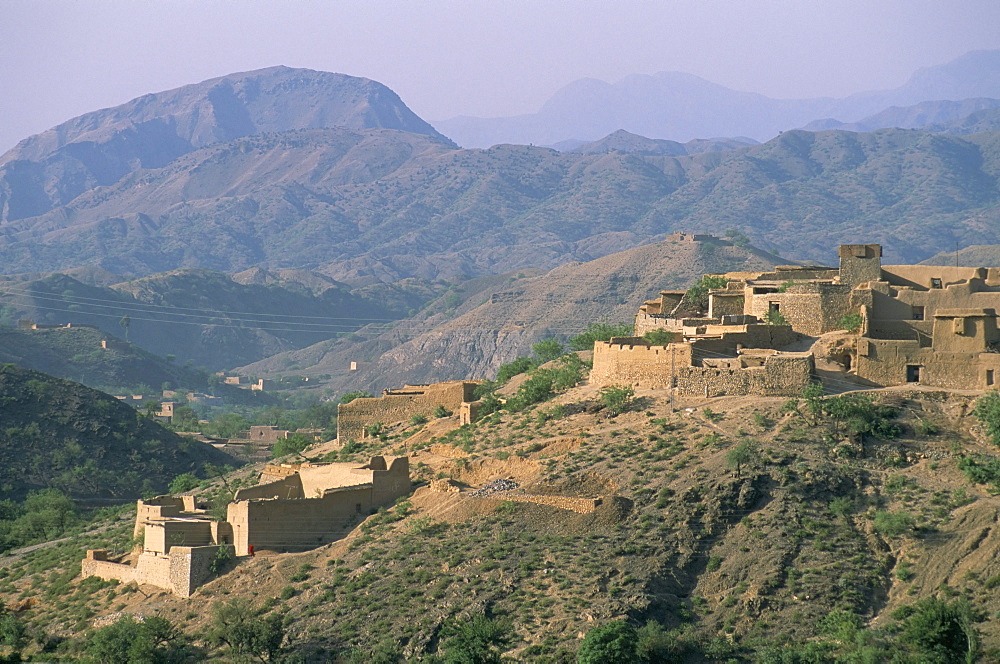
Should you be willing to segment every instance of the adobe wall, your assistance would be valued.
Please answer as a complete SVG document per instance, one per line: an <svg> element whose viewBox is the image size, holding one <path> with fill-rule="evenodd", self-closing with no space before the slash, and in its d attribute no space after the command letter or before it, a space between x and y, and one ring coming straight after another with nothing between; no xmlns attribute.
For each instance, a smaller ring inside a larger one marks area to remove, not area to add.
<svg viewBox="0 0 1000 664"><path fill-rule="evenodd" d="M137 537L144 532L145 525L155 520L179 515L185 508L185 498L166 495L161 495L148 500L137 500L137 508L136 523L134 528L133 537Z"/></svg>
<svg viewBox="0 0 1000 664"><path fill-rule="evenodd" d="M390 391L381 397L363 398L356 399L347 404L338 404L338 440L342 443L352 439L359 440L366 438L365 427L377 422L392 424L408 421L414 414L430 415L438 405L443 406L453 412L458 412L463 402L474 400L474 392L479 383L475 381L451 381L424 386L406 386L402 390Z"/></svg>
<svg viewBox="0 0 1000 664"><path fill-rule="evenodd" d="M882 386L902 385L907 383L907 367L912 366L920 367L919 384L954 389L988 389L996 387L1000 380L1000 354L995 353L957 352L938 352L931 348L922 347L915 341L862 339L858 339L857 376Z"/></svg>
<svg viewBox="0 0 1000 664"><path fill-rule="evenodd" d="M529 494L513 494L509 493L503 495L503 499L519 502L544 505L579 513L593 513L602 502L602 498L582 498Z"/></svg>
<svg viewBox="0 0 1000 664"><path fill-rule="evenodd" d="M640 312L636 317L634 327L634 334L640 337L650 331L660 329L665 329L674 332L681 332L683 327L682 323L680 319L671 318L666 314L652 314Z"/></svg>
<svg viewBox="0 0 1000 664"><path fill-rule="evenodd" d="M696 396L747 395L772 396L797 396L810 382L814 367L812 354L771 355L765 359L763 366L739 368L705 367L684 367L677 372L677 389L680 394Z"/></svg>
<svg viewBox="0 0 1000 664"><path fill-rule="evenodd" d="M233 500L244 500L262 498L271 498L292 499L305 497L299 475L297 473L264 484L238 489Z"/></svg>
<svg viewBox="0 0 1000 664"><path fill-rule="evenodd" d="M211 566L221 546L201 546L197 547L177 546L172 549L169 555L144 553L139 556L135 566L111 562L91 556L91 551L81 563L81 577L95 576L105 580L117 580L124 584L132 582L164 588L182 597L188 597L211 576ZM95 552L106 555L107 552Z"/></svg>
<svg viewBox="0 0 1000 664"><path fill-rule="evenodd" d="M411 489L411 484L409 476L409 457L396 457L386 469L373 471L373 478L372 503L376 506L392 504L396 499L409 493Z"/></svg>
<svg viewBox="0 0 1000 664"><path fill-rule="evenodd" d="M976 353L986 351L990 346L998 341L997 317L994 310L958 309L939 309L934 318L932 348L938 352L965 352Z"/></svg>
<svg viewBox="0 0 1000 664"><path fill-rule="evenodd" d="M888 285L884 283L874 285L872 299L872 316L874 320L915 320L916 307L922 307L922 320L931 320L937 311L944 309L969 308L995 308L1000 297L998 291L990 289L983 280L972 280L966 282L947 285L942 288L924 289Z"/></svg>
<svg viewBox="0 0 1000 664"><path fill-rule="evenodd" d="M945 266L905 265L882 266L882 279L894 286L902 286L923 289L933 289L932 279L940 279L942 288L974 280L982 280L995 285L1000 285L1000 267L967 267Z"/></svg>
<svg viewBox="0 0 1000 664"><path fill-rule="evenodd" d="M162 554L169 553L174 546L204 546L212 543L212 522L205 520L188 520L173 519L149 523L145 529L143 551Z"/></svg>
<svg viewBox="0 0 1000 664"><path fill-rule="evenodd" d="M654 346L634 344L621 344L597 341L594 346L593 367L590 373L590 384L600 387L615 385L630 385L641 388L660 389L669 387L671 383L671 372L692 365L692 346L688 343L672 343L665 346Z"/></svg>
<svg viewBox="0 0 1000 664"><path fill-rule="evenodd" d="M372 499L372 485L332 490L320 498L306 498L295 500L269 500L235 501L228 506L227 521L233 526L236 555L248 555L250 544L257 550L272 550L281 552L310 549L338 539L369 514L375 505Z"/></svg>
<svg viewBox="0 0 1000 664"><path fill-rule="evenodd" d="M753 286L747 286L745 313L756 316L759 320L766 320L772 303L776 303L782 316L795 331L811 336L815 336L838 329L840 319L852 310L850 286L837 284L807 283L790 286L786 292L753 294Z"/></svg>

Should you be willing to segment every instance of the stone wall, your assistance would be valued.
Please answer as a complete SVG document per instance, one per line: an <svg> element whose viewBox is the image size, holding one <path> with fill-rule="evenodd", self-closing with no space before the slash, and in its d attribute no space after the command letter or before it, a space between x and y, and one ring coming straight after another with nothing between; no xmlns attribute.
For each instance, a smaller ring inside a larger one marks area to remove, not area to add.
<svg viewBox="0 0 1000 664"><path fill-rule="evenodd" d="M767 320L768 313L776 307L778 312L795 331L811 336L815 336L839 329L839 320L852 310L851 297L851 288L847 285L819 283L804 283L789 286L786 292L754 293L752 284L746 288L746 306L745 313L756 317L761 320Z"/></svg>
<svg viewBox="0 0 1000 664"><path fill-rule="evenodd" d="M673 343L666 346L654 346L634 344L626 344L597 341L594 346L593 367L590 373L590 384L600 387L615 385L630 385L642 388L659 389L670 387L672 372L692 364L692 346L688 343Z"/></svg>
<svg viewBox="0 0 1000 664"><path fill-rule="evenodd" d="M523 502L544 505L579 513L591 513L602 503L602 498L583 498L530 494L520 494L512 493L503 495L503 499L508 499L517 502Z"/></svg>
<svg viewBox="0 0 1000 664"><path fill-rule="evenodd" d="M814 367L812 355L807 353L790 354L778 354L766 357L763 366L736 368L706 367L685 367L678 370L676 385L678 392L685 395L709 397L727 395L797 396L810 382Z"/></svg>
<svg viewBox="0 0 1000 664"><path fill-rule="evenodd" d="M360 398L338 406L338 439L342 444L351 439L360 440L366 437L365 427L377 422L389 425L408 421L414 414L429 415L440 405L453 412L458 412L463 402L474 401L474 391L479 381L451 381L424 386L406 386L400 390L388 391L382 397L372 398Z"/></svg>
<svg viewBox="0 0 1000 664"><path fill-rule="evenodd" d="M182 597L188 597L211 576L211 566L221 547L212 545L195 547L175 546L168 555L149 553L144 553L139 556L135 566L107 561L107 552L102 550L87 551L87 556L81 563L81 574L83 578L95 576L105 580L117 580L124 584L134 582L166 589Z"/></svg>

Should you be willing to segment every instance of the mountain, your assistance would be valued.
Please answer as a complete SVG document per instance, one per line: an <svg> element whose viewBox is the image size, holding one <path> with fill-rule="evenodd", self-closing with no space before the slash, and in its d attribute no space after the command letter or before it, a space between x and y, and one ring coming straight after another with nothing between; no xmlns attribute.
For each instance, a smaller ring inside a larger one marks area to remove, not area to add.
<svg viewBox="0 0 1000 664"><path fill-rule="evenodd" d="M0 225L0 264L10 272L49 272L87 264L120 274L152 274L191 266L233 273L251 268L312 270L355 287L405 279L450 280L534 268L551 269L565 262L588 260L663 238L672 231L722 232L737 227L757 245L801 259L825 260L831 246L849 241L877 241L885 245L888 261L917 262L939 251L941 241L980 245L997 242L1000 159L1000 133L953 136L908 130L882 130L870 133L789 131L763 145L691 155L572 154L539 147L506 145L484 150L454 150L433 137L392 130L319 129L246 137L196 150L162 168L135 172L113 185L83 194L70 204L41 216Z"/></svg>
<svg viewBox="0 0 1000 664"><path fill-rule="evenodd" d="M129 173L142 169L161 168L182 155L206 146L248 136L299 129L342 127L350 129L387 128L432 136L443 142L448 141L405 106L395 93L375 81L345 75L281 67L234 74L164 92L145 95L120 106L85 114L23 141L0 157L0 222L43 214L98 186L110 186Z"/></svg>
<svg viewBox="0 0 1000 664"><path fill-rule="evenodd" d="M907 107L892 107L852 123L841 122L833 119L816 120L801 128L810 131L819 131L837 129L848 131L867 132L890 127L903 128L915 128L946 133L976 133L976 131L956 131L957 127L967 124L969 117L980 112L1000 108L1000 99L977 98L958 101L927 101Z"/></svg>
<svg viewBox="0 0 1000 664"><path fill-rule="evenodd" d="M974 51L943 65L918 70L904 85L892 90L863 92L840 99L824 98L790 100L769 98L763 95L729 89L696 76L678 72L662 72L651 75L632 75L614 84L589 78L575 81L556 92L537 113L506 118L458 117L433 123L435 127L464 147L486 147L502 143L552 145L568 139L595 140L619 128L651 138L680 141L711 136L747 136L763 141L793 127L799 127L819 118L834 118L842 122L854 122L893 106L908 106L929 100L959 100L979 97L1000 98L1000 51Z"/></svg>
<svg viewBox="0 0 1000 664"><path fill-rule="evenodd" d="M581 154L602 154L616 152L629 154L674 156L736 149L758 144L752 139L743 138L725 139L695 139L682 144L674 141L646 138L621 129L599 140L573 147L564 151Z"/></svg>
<svg viewBox="0 0 1000 664"><path fill-rule="evenodd" d="M294 365L296 373L330 375L328 385L337 393L363 389L376 393L383 388L463 378L493 378L499 365L531 352L531 344L550 336L565 340L598 320L631 321L640 302L657 296L660 290L685 288L706 273L746 270L765 270L789 261L748 246L737 246L726 240L717 239L703 242L660 241L583 263L568 263L538 276L512 275L507 279L493 280L463 298L465 302L448 311L429 306L425 312L359 344L345 339L328 341L301 350L284 353L239 369L255 375L280 375ZM352 361L359 363L357 371L348 371Z"/></svg>
<svg viewBox="0 0 1000 664"><path fill-rule="evenodd" d="M205 464L232 464L233 459L208 445L180 437L137 413L133 408L103 393L73 382L55 378L42 373L4 363L0 368L0 415L4 424L0 429L0 498L21 498L30 490L52 487L78 498L136 498L149 492L163 491L174 476L187 472L201 472Z"/></svg>
<svg viewBox="0 0 1000 664"><path fill-rule="evenodd" d="M105 286L86 284L66 274L28 275L0 279L0 310L8 326L25 317L44 324L86 324L101 328L104 337L120 338L127 334L120 321L129 316L128 338L158 356L176 355L180 363L192 362L213 370L226 369L353 331L371 323L384 324L403 317L436 296L441 287L402 282L373 289L353 289L326 277L312 273L250 270L232 276L207 270L183 269ZM163 370L140 363L146 369L113 370L111 375L147 375L140 381L157 387L165 380L181 385L181 376L157 378ZM99 340L90 340L92 346L69 355L99 353ZM100 383L104 385L130 385L129 381ZM33 357L27 349L23 357Z"/></svg>

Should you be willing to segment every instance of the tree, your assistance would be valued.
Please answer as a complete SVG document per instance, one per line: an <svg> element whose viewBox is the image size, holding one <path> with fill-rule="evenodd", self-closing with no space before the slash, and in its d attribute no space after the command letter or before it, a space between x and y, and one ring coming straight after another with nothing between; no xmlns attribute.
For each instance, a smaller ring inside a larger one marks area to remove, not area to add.
<svg viewBox="0 0 1000 664"><path fill-rule="evenodd" d="M771 309L766 312L765 317L765 324L772 326L781 326L788 325L787 321L781 312L775 309Z"/></svg>
<svg viewBox="0 0 1000 664"><path fill-rule="evenodd" d="M512 628L510 622L502 619L488 618L484 615L480 615L456 624L451 628L452 635L443 641L444 659L445 664L498 664L502 661L501 650L509 641Z"/></svg>
<svg viewBox="0 0 1000 664"><path fill-rule="evenodd" d="M577 664L634 664L638 661L637 644L637 631L622 619L603 626L597 627L588 632L583 640L577 655Z"/></svg>
<svg viewBox="0 0 1000 664"><path fill-rule="evenodd" d="M500 385L507 383L514 376L531 370L538 366L538 362L535 359L527 357L519 357L511 362L503 364L499 367L495 382Z"/></svg>
<svg viewBox="0 0 1000 664"><path fill-rule="evenodd" d="M992 441L996 445L1000 445L1000 392L993 390L982 397L978 399L972 413L980 422L984 426Z"/></svg>
<svg viewBox="0 0 1000 664"><path fill-rule="evenodd" d="M127 344L129 341L129 332L131 325L131 320L127 314L121 318L119 322L120 327L122 327L125 333L125 340Z"/></svg>
<svg viewBox="0 0 1000 664"><path fill-rule="evenodd" d="M580 334L570 338L569 343L570 349L576 351L592 350L596 341L607 341L614 337L631 336L634 331L633 323L623 322L613 324L600 322L592 323Z"/></svg>
<svg viewBox="0 0 1000 664"><path fill-rule="evenodd" d="M292 433L288 437L276 440L271 452L271 457L274 458L291 454L301 454L308 446L314 442L312 438L303 434Z"/></svg>
<svg viewBox="0 0 1000 664"><path fill-rule="evenodd" d="M707 308L708 304L708 296L709 290L725 288L728 284L728 280L725 276L717 275L705 275L686 292L685 297L691 304L702 309Z"/></svg>
<svg viewBox="0 0 1000 664"><path fill-rule="evenodd" d="M536 343L532 346L532 350L542 363L553 360L565 354L565 350L562 344L554 338L549 338Z"/></svg>
<svg viewBox="0 0 1000 664"><path fill-rule="evenodd" d="M599 394L599 398L612 418L626 411L631 407L634 395L634 389L630 386L608 386L601 388Z"/></svg>
<svg viewBox="0 0 1000 664"><path fill-rule="evenodd" d="M351 391L353 392L348 392L341 396L340 401L341 404L347 404L354 400L358 398L370 398L374 395L366 391Z"/></svg>
<svg viewBox="0 0 1000 664"><path fill-rule="evenodd" d="M899 639L904 644L913 648L921 658L920 661L930 664L948 664L956 662L964 662L971 664L975 661L979 647L979 635L973 624L975 617L967 599L959 599L951 603L947 603L935 597L930 597L917 602L906 610Z"/></svg>
<svg viewBox="0 0 1000 664"><path fill-rule="evenodd" d="M727 467L735 471L737 477L740 477L742 468L752 463L756 456L757 451L756 446L752 441L747 440L743 440L727 452L726 457Z"/></svg>
<svg viewBox="0 0 1000 664"><path fill-rule="evenodd" d="M166 619L154 616L145 618L140 621L127 614L111 625L93 631L88 635L85 650L88 655L102 664L158 664L178 660L186 645L180 632Z"/></svg>
<svg viewBox="0 0 1000 664"><path fill-rule="evenodd" d="M647 332L643 335L643 339L651 345L666 345L675 341L677 335L673 332L663 329L656 329Z"/></svg>
<svg viewBox="0 0 1000 664"><path fill-rule="evenodd" d="M265 662L272 661L279 652L284 635L280 617L276 615L264 616L262 611L253 607L249 601L243 598L236 598L226 602L218 603L213 606L213 627L209 634L210 640L226 645L230 654L236 659L245 659L255 658Z"/></svg>
<svg viewBox="0 0 1000 664"><path fill-rule="evenodd" d="M170 494L180 494L190 491L198 486L201 481L193 473L183 473L174 477L169 487Z"/></svg>

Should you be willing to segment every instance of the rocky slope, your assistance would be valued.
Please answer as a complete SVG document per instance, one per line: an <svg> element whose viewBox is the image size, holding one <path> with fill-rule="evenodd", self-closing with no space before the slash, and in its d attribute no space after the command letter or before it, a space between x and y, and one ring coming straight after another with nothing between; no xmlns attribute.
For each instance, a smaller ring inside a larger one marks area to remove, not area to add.
<svg viewBox="0 0 1000 664"><path fill-rule="evenodd" d="M540 276L512 275L508 279L493 280L476 291L462 294L462 302L453 309L441 309L441 303L387 331L361 330L377 336L359 343L346 339L324 342L302 350L285 353L241 368L244 372L263 375L281 374L293 365L296 373L327 374L335 392L364 389L376 392L386 387L467 377L492 378L500 364L530 353L531 345L545 337L568 338L597 321L632 321L639 304L666 289L686 288L703 274L740 270L763 270L788 261L750 247L739 247L724 239L707 242L662 241L583 263L568 263ZM348 371L351 361L360 363L357 371Z"/></svg>
<svg viewBox="0 0 1000 664"><path fill-rule="evenodd" d="M378 450L408 450L418 485L411 499L365 520L347 539L309 552L242 558L188 600L73 579L83 547L106 546L125 554L128 536L93 532L77 544L7 562L0 595L8 604L32 586L35 600L17 615L38 637L23 648L39 655L51 633L78 643L93 621L117 613L164 617L178 626L206 660L228 656L223 645L205 639L215 608L238 598L281 619L284 653L305 661L414 661L450 652L457 628L480 615L508 623L498 643L514 662L573 662L584 635L619 618L647 629L646 643L661 660L689 662L824 661L966 661L952 650L934 660L919 648L928 641L906 636L907 608L919 600L967 601L970 609L958 651L977 633L980 661L993 661L1000 647L996 610L1000 565L991 554L998 542L996 497L964 477L957 464L964 455L996 453L968 414L973 398L940 392L890 391L872 397L893 407L903 435L891 440L849 435L843 423L783 399L727 398L670 401L663 392L641 392L627 413L609 418L591 388L582 385L524 413L502 413L463 429L447 419L393 429L353 454L332 449L336 458L357 458ZM595 512L580 513L521 501L517 493L602 499ZM441 476L454 480L458 493L435 493L423 482ZM517 482L517 491L473 493L499 479ZM198 489L203 498L213 496L219 486ZM228 481L253 482L249 474ZM49 574L32 580L40 567Z"/></svg>
<svg viewBox="0 0 1000 664"><path fill-rule="evenodd" d="M0 157L0 222L38 215L64 204L90 189L111 185L132 171L161 167L195 149L241 137L288 130L333 127L359 129L383 127L443 138L429 125L411 112L389 88L368 79L311 70L274 67L267 69L233 74L164 92L146 95L119 106L85 114L23 141Z"/></svg>

